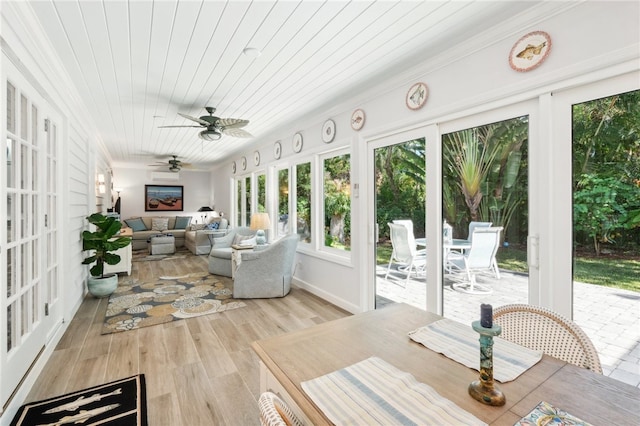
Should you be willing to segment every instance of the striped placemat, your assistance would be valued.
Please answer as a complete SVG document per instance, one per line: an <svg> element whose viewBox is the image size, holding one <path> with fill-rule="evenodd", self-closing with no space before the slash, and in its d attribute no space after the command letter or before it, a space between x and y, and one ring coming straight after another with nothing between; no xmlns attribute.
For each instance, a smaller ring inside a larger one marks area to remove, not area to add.
<svg viewBox="0 0 640 426"><path fill-rule="evenodd" d="M409 337L413 340L436 352L441 353L451 359L473 369L478 370L480 362L479 335L472 327L449 319L443 319L413 331L409 333ZM493 347L493 370L494 378L502 383L514 380L520 375L539 361L542 357L542 352L532 350L500 338L496 336Z"/></svg>
<svg viewBox="0 0 640 426"><path fill-rule="evenodd" d="M433 388L416 380L411 374L402 371L377 357L372 357L335 372L301 383L302 388L329 419L336 425L452 425L456 424L473 425L486 425L484 423L452 402L440 396Z"/></svg>

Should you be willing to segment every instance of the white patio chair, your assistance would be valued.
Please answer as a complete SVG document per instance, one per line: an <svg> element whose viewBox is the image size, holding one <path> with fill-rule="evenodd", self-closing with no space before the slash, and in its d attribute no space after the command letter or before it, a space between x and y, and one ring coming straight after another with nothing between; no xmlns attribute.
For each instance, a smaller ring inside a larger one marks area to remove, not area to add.
<svg viewBox="0 0 640 426"><path fill-rule="evenodd" d="M478 284L476 278L476 274L490 272L496 274L497 266L494 259L499 246L501 232L504 227L481 227L475 229L472 240L470 249L462 254L450 251L446 260L448 266L452 272L457 270L460 273L466 275L467 281L453 284L453 288L459 291L474 294L485 294L493 291L490 287Z"/></svg>
<svg viewBox="0 0 640 426"><path fill-rule="evenodd" d="M424 252L418 253L415 242L410 243L409 238L414 233L408 231L407 226L393 223L388 223L393 248L385 279L387 279L391 268L391 265L394 261L401 264L397 269L402 272L406 271L406 281L407 283L412 272L419 273L424 272L426 264L426 255Z"/></svg>
<svg viewBox="0 0 640 426"><path fill-rule="evenodd" d="M492 222L485 222L471 221L468 226L468 234L467 239L471 244L473 237L473 232L478 228L487 228L492 226Z"/></svg>
<svg viewBox="0 0 640 426"><path fill-rule="evenodd" d="M485 222L473 221L469 223L467 240L471 243L473 239L473 233L475 229L482 228L487 228L492 226L492 222ZM494 255L493 264L493 268L496 279L500 279L500 275L499 270L497 265L497 261Z"/></svg>
<svg viewBox="0 0 640 426"><path fill-rule="evenodd" d="M408 232L408 242L411 246L415 246L417 248L418 245L416 241L414 231L414 227L413 223L411 219L397 219L392 221L395 224L402 225L406 227ZM426 249L417 249L418 254L426 253Z"/></svg>

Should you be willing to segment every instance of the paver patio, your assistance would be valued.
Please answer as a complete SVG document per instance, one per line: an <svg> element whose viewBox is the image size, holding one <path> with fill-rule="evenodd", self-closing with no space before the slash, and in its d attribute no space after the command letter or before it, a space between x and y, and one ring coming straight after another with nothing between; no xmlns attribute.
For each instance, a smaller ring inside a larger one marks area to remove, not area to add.
<svg viewBox="0 0 640 426"><path fill-rule="evenodd" d="M603 369L603 374L640 388L640 293L601 286L574 282L574 321L583 329L593 342L598 352ZM450 279L446 279L444 289L444 316L468 324L479 318L480 303L491 303L494 307L514 303L528 303L527 294L527 275L501 270L501 280L483 276L478 278L478 282L493 287L493 293L486 295L476 295L463 293L452 289ZM425 278L412 276L407 283L404 274L392 270L388 280L384 279L387 269L385 265L377 268L377 307L394 302L403 302L426 310L426 285Z"/></svg>

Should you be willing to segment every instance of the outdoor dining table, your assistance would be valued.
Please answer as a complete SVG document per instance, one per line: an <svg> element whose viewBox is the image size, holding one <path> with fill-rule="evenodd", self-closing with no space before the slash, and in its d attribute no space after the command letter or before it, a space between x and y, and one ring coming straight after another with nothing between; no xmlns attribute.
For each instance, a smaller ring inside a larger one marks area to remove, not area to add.
<svg viewBox="0 0 640 426"><path fill-rule="evenodd" d="M443 318L405 304L393 304L383 308L359 314L255 342L251 345L260 359L260 392L270 390L276 392L306 424L321 425L333 424L327 415L304 389L303 383L343 370L373 358L411 375L418 382L429 386L443 399L464 410L482 422L493 425L512 425L527 415L543 400L591 424L640 424L640 410L636 407L640 397L640 389L546 355L514 380L497 384L507 397L504 406L489 406L475 400L468 393L468 385L479 378L479 373L412 340L409 333Z"/></svg>

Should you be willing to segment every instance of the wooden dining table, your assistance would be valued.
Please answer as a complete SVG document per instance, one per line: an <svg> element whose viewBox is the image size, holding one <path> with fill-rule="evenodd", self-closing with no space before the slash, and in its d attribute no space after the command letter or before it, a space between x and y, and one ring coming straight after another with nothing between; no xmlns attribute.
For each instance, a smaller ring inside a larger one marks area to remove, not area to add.
<svg viewBox="0 0 640 426"><path fill-rule="evenodd" d="M328 425L333 424L303 390L301 383L350 366L373 356L379 357L397 368L413 375L418 381L429 385L444 397L488 424L495 425L512 425L526 415L543 400L591 424L640 425L640 389L546 355L536 364L514 380L506 383L496 383L506 396L506 405L497 407L486 405L473 399L468 392L469 383L478 379L479 373L423 346L407 337L409 332L438 320L443 317L405 304L392 304L383 308L324 323L313 327L254 342L252 346L260 360L261 392L271 390L279 394L306 423L316 425Z"/></svg>

